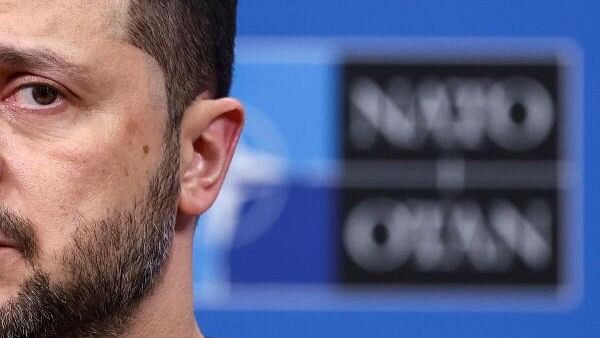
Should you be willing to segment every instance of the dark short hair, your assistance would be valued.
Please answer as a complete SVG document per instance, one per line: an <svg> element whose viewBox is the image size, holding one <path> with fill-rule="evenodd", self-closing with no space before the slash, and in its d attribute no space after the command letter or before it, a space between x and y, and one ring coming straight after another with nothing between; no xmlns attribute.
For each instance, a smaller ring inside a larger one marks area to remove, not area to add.
<svg viewBox="0 0 600 338"><path fill-rule="evenodd" d="M131 0L129 12L129 24L127 28L130 42L155 58L164 71L169 109L169 123L171 127L177 127L185 110L199 94L207 90L215 97L227 96L230 88L234 55L234 39L236 31L236 14L237 0Z"/></svg>

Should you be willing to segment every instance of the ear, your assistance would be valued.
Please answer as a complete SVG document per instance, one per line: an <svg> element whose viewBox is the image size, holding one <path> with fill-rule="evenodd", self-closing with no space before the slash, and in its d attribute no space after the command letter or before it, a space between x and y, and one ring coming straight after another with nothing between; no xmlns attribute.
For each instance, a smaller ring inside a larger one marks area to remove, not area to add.
<svg viewBox="0 0 600 338"><path fill-rule="evenodd" d="M193 216L203 213L210 207L216 198L232 159L235 147L238 142L244 119L244 113L243 108L239 101L231 98L211 99L200 97L185 111L181 126L180 142L181 148L181 172L180 179L179 212L186 215Z"/></svg>

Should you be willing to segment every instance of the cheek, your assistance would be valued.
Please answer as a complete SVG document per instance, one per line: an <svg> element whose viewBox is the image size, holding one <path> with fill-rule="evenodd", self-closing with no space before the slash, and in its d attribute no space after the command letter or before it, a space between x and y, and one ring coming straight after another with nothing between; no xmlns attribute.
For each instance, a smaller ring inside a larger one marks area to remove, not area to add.
<svg viewBox="0 0 600 338"><path fill-rule="evenodd" d="M134 200L144 199L149 179L156 169L161 158L161 141L139 127L139 123L132 121L124 124L124 128L107 131L102 135L98 134L94 137L80 138L77 142L64 140L59 142L38 143L20 142L17 137L5 142L7 146L0 152L3 162L0 184L4 185L2 204L12 210L20 213L34 224L42 259L45 266L52 266L62 254L66 245L70 243L77 224L83 224L106 218L112 211L129 209Z"/></svg>
<svg viewBox="0 0 600 338"><path fill-rule="evenodd" d="M107 210L114 209L128 205L127 201L141 194L146 187L148 179L156 166L159 159L158 155L150 150L159 146L135 136L131 130L108 142L93 141L87 149L60 149L48 153L48 163L55 167L56 171L48 170L43 173L56 182L61 192L57 194L56 198L62 201L65 206L77 207L77 213L91 217L97 217Z"/></svg>

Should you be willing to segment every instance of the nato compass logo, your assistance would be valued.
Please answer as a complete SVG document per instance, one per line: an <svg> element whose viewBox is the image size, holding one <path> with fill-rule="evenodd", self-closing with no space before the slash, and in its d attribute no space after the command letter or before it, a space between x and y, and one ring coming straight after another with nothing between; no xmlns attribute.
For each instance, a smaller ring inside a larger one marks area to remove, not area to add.
<svg viewBox="0 0 600 338"><path fill-rule="evenodd" d="M226 179L217 200L208 212L199 219L196 238L195 276L196 288L202 296L203 301L217 301L228 296L231 285L229 255L232 249L249 245L265 234L277 221L286 203L288 192L286 186L289 179L288 166L288 150L284 137L275 124L267 115L259 109L250 105L246 105L247 118L245 127Z"/></svg>

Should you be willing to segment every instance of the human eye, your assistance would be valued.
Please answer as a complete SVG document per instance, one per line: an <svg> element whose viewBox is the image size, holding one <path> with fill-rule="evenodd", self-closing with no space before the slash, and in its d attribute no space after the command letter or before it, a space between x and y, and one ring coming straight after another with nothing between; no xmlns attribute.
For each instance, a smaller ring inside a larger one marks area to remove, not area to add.
<svg viewBox="0 0 600 338"><path fill-rule="evenodd" d="M66 107L65 96L57 84L50 83L50 81L37 78L26 77L17 81L10 90L4 101L9 104L12 109L36 113L55 113Z"/></svg>

